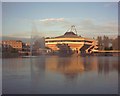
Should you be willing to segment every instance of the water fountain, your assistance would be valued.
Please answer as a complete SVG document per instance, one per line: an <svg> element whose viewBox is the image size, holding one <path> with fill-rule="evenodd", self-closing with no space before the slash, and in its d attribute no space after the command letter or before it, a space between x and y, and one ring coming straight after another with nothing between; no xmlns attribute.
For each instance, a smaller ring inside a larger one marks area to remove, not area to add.
<svg viewBox="0 0 120 96"><path fill-rule="evenodd" d="M36 56L37 55L38 56L44 53L45 45L45 39L41 32L38 32L36 27L34 23L33 28L33 29L31 33L31 41L30 50L31 56Z"/></svg>
<svg viewBox="0 0 120 96"><path fill-rule="evenodd" d="M43 35L42 34L42 33L37 32L37 29L34 23L33 25L30 37L30 55L28 56L22 56L25 57L38 57L40 54L41 53L44 51L45 47L45 39ZM40 34L40 35L39 36L39 34Z"/></svg>

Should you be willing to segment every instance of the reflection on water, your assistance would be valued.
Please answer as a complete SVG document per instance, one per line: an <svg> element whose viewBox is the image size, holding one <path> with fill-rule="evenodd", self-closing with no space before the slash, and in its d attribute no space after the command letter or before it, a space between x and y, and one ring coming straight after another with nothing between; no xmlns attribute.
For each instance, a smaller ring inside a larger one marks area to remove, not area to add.
<svg viewBox="0 0 120 96"><path fill-rule="evenodd" d="M63 56L63 58L55 57L53 58L52 56L51 58L47 58L45 64L46 68L45 66L46 70L54 71L55 72L59 72L63 74L67 77L68 76L74 77L73 75L81 74L85 72L86 71L97 71L99 75L100 74L107 74L111 71L118 71L118 61L117 63L118 58L115 58L115 63L113 58L113 60L110 59L112 58L107 57L106 60L103 56L103 58L91 57L85 57L87 58L81 57L68 57L64 58Z"/></svg>
<svg viewBox="0 0 120 96"><path fill-rule="evenodd" d="M118 57L91 57L93 56L87 57L68 57L48 56L39 56L41 57L33 58L21 58L3 59L3 93L21 93L35 94L56 93L60 94L65 93L77 93L82 94L105 93L109 94L110 93L117 93L118 91Z"/></svg>
<svg viewBox="0 0 120 96"><path fill-rule="evenodd" d="M78 58L64 58L54 57L57 59L53 60L55 58L47 58L46 61L46 65L45 63L46 67L46 70L50 70L55 72L59 72L63 74L68 78L75 78L78 74L83 72L84 71L84 67L82 62L78 60L80 59ZM49 61L51 61L53 62L49 64Z"/></svg>

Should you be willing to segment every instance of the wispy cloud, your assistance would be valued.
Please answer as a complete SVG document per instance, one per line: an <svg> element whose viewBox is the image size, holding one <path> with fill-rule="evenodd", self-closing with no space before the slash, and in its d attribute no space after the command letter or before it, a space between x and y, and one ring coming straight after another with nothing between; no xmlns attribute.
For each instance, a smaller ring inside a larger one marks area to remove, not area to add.
<svg viewBox="0 0 120 96"><path fill-rule="evenodd" d="M16 38L31 38L32 36L32 40L33 39L37 38L35 39L46 36L44 35L45 34L37 30L30 30L32 31L20 32L8 34L3 34L2 37Z"/></svg>
<svg viewBox="0 0 120 96"><path fill-rule="evenodd" d="M40 20L40 21L44 28L47 27L48 27L47 29L43 29L43 30L45 33L54 34L60 34L61 35L64 34L64 32L68 30L68 27L69 29L71 25L75 25L78 32L78 34L85 36L91 37L95 36L104 35L117 35L118 33L118 25L116 21L108 21L110 22L105 21L101 23L100 23L94 19L92 18L88 18L80 20L73 19L69 18L70 19L66 18L47 18L49 19L44 19ZM56 32L61 30L61 34L60 33L60 32ZM46 35L50 36L47 34L46 34Z"/></svg>
<svg viewBox="0 0 120 96"><path fill-rule="evenodd" d="M8 34L4 34L1 36L6 37L11 37L22 38L22 37L26 38L30 38L31 34L30 32L19 32L21 33L17 32L19 33Z"/></svg>
<svg viewBox="0 0 120 96"><path fill-rule="evenodd" d="M62 26L60 27L67 25L71 23L67 18L45 18L47 19L35 20L36 24L37 23L47 27L60 26L58 27Z"/></svg>
<svg viewBox="0 0 120 96"><path fill-rule="evenodd" d="M71 25L75 25L79 35L87 37L95 37L101 35L106 35L110 36L111 35L116 35L117 37L118 31L118 23L115 21L108 21L110 22L105 21L101 23L95 20L96 19L88 18L84 19L75 21L76 20L73 20L69 18L70 19L62 18L48 18L46 19L36 20L37 26L36 24L37 30L36 32L35 30L35 35L33 36L36 36L36 34L42 36L58 36L63 34L69 29ZM30 38L31 34L31 32L17 32L15 35L15 33L13 34L9 34L9 37L13 37L22 38L22 37L26 38Z"/></svg>
<svg viewBox="0 0 120 96"><path fill-rule="evenodd" d="M78 27L78 29L79 33L85 36L90 35L88 36L92 35L91 36L93 35L94 36L97 35L95 36L104 35L117 35L118 33L118 26L117 22L113 21L106 22L102 23L97 22L91 19L84 19L86 20L82 20Z"/></svg>
<svg viewBox="0 0 120 96"><path fill-rule="evenodd" d="M49 18L40 20L42 22L62 22L66 19L62 18Z"/></svg>

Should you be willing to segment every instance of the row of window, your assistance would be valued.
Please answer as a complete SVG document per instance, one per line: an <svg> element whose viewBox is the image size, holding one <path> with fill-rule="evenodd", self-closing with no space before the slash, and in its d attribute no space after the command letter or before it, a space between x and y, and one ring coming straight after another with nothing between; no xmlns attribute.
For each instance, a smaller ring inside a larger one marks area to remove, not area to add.
<svg viewBox="0 0 120 96"><path fill-rule="evenodd" d="M53 42L83 42L92 43L92 41L82 40L58 40L54 41L46 41L46 43Z"/></svg>
<svg viewBox="0 0 120 96"><path fill-rule="evenodd" d="M3 47L10 47L10 45L3 45ZM23 46L11 46L14 47L18 47L18 48Z"/></svg>
<svg viewBox="0 0 120 96"><path fill-rule="evenodd" d="M21 44L21 42L3 42L3 44Z"/></svg>

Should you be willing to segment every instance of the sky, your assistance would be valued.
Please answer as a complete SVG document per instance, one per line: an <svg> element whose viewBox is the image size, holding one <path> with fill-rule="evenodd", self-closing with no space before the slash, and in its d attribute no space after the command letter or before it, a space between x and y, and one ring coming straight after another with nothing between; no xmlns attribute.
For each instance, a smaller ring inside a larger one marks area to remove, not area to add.
<svg viewBox="0 0 120 96"><path fill-rule="evenodd" d="M2 15L0 15L0 36L2 36L2 21L1 23L2 19ZM0 2L0 14L2 14L2 2ZM0 40L2 39L1 37Z"/></svg>
<svg viewBox="0 0 120 96"><path fill-rule="evenodd" d="M29 38L31 35L31 33L38 36L52 37L57 36L63 35L73 24L74 26L75 24L78 35L80 35L84 37L92 38L96 38L97 36L101 36L105 35L114 38L112 37L117 37L118 33L118 3L116 2L55 2L6 2L2 2L2 36L15 37L19 38L20 37L25 38Z"/></svg>

